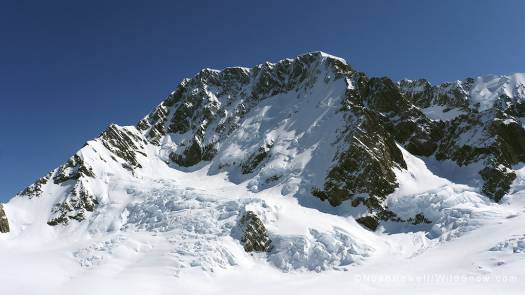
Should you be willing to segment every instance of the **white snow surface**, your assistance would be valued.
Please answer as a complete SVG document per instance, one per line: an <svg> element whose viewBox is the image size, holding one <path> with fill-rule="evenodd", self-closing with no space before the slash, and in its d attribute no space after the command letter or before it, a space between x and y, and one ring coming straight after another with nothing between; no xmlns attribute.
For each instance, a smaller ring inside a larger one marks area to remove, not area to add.
<svg viewBox="0 0 525 295"><path fill-rule="evenodd" d="M495 102L503 95L518 101L523 101L525 98L525 73L516 73L511 75L505 76L496 75L484 76L476 78L473 86L470 92L471 99L473 104L479 104L479 110L483 111L493 107Z"/></svg>
<svg viewBox="0 0 525 295"><path fill-rule="evenodd" d="M426 108L424 108L421 110L426 116L432 120L437 121L450 121L454 119L460 115L465 114L465 112L458 109L448 109L444 106L434 105L431 106Z"/></svg>
<svg viewBox="0 0 525 295"><path fill-rule="evenodd" d="M525 73L515 73L508 75L489 75L438 84L438 93L458 95L460 99L464 99L470 107L481 112L485 111L501 103L502 107L510 101L515 102L523 102L525 99ZM453 108L449 109L452 106L432 105L421 110L431 119L436 120L449 121L462 114L462 110ZM417 84L412 87L404 90L413 93L420 93L426 90L424 84ZM406 79L404 81L413 83L418 81Z"/></svg>
<svg viewBox="0 0 525 295"><path fill-rule="evenodd" d="M437 223L429 229L415 227L396 232L387 230L371 232L358 225L352 217L341 217L301 206L295 198L281 195L278 187L255 193L242 186L231 183L224 174L209 176L206 167L194 172L180 172L158 163L156 179L145 179L138 185L131 178L113 181L112 198L88 223L72 223L67 227L58 228L35 222L41 218L38 214L46 201L45 197L31 200L16 198L6 205L7 214L11 217L13 232L0 236L0 280L3 290L9 294L112 294L116 292L124 294L257 294L299 292L305 294L351 290L355 294L422 294L443 294L478 293L519 294L525 285L522 270L525 265L523 242L525 221L523 192L508 196L503 204L492 204L466 186L453 184L430 173L423 162L403 151L409 170L399 172L401 186L388 200L399 215L422 212ZM267 226L276 249L267 256L246 254L232 235L238 214L244 210L255 211Z"/></svg>
<svg viewBox="0 0 525 295"><path fill-rule="evenodd" d="M4 205L12 229L8 234L0 234L0 294L279 294L331 294L345 292L356 294L521 294L525 286L525 191L525 168L520 169L511 192L499 205L480 195L475 184L463 181L462 174L471 170L414 157L400 146L408 169L395 171L399 186L387 199L388 207L405 220L422 212L431 224L386 223L376 232L368 231L357 223L352 215L306 195L310 188L323 183L323 177L333 162L338 132L345 125L339 107L350 81L335 79L332 72L321 72L309 91L292 91L267 98L250 111L239 123L240 127L226 139L212 162L205 162L190 169L176 169L165 162L168 152L178 149L177 142L187 135L162 137L160 147L144 143L143 154L136 154L142 167L131 172L98 139L90 141L77 153L97 176L81 178L82 183L98 200L97 208L82 222L71 221L68 225L47 226L52 207L63 200L74 184L72 180L57 185L51 180L45 184L39 197L16 196ZM245 211L254 211L267 228L273 248L269 253L246 253L239 241L239 219ZM259 147L269 142L273 144L271 157L253 173L245 175L234 169L219 169L241 162ZM518 90L524 78L517 74L502 85L485 80L474 89L483 103L491 101L484 88L523 98L523 92L509 92L507 86ZM437 120L451 120L458 112L434 109L425 111ZM139 136L144 136L134 127L119 127ZM222 101L212 89L208 89L210 97ZM323 53L322 59L334 57Z"/></svg>

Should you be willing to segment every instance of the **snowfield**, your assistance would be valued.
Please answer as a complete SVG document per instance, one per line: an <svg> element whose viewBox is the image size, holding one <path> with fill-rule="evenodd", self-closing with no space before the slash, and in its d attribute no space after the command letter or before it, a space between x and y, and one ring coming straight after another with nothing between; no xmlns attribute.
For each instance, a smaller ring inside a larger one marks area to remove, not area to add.
<svg viewBox="0 0 525 295"><path fill-rule="evenodd" d="M108 205L106 211L124 208L121 215L112 220L107 212L101 211L89 225L80 223L75 227L59 233L46 225L25 232L15 226L12 233L1 236L0 252L2 289L21 294L62 294L74 292L78 294L113 294L117 289L120 294L265 294L272 292L279 294L292 290L306 294L351 290L355 294L428 293L433 294L488 293L520 294L525 284L522 276L525 265L524 235L525 217L521 192L510 196L503 205L491 203L467 187L447 183L426 170L421 160L414 159L413 180L405 182L412 188L417 187L426 192L412 191L416 199L407 204L408 191L390 196L396 212L410 214L407 210L422 210L437 222L430 228L421 228L417 225L402 229L398 223L374 233L358 225L352 217L340 217L303 207L293 197L279 195L279 188L255 193L227 181L224 175L205 176L208 166L192 173L178 172L176 176L152 180L147 188L120 181L120 200ZM235 216L248 208L263 216L275 245L270 256L246 254L235 238ZM5 209L12 217L23 200L9 202ZM13 218L12 225L30 226ZM157 171L165 176L174 170Z"/></svg>

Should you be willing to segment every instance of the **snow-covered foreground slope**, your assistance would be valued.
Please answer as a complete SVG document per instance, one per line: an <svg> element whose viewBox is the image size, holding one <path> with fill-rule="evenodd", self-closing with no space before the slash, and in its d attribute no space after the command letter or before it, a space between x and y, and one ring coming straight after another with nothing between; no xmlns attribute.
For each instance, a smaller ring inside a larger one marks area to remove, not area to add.
<svg viewBox="0 0 525 295"><path fill-rule="evenodd" d="M415 205L440 215L440 223L434 226L441 231L462 232L451 239L433 239L424 232L371 232L358 225L352 217L344 218L302 207L292 196L284 197L271 190L254 194L218 176L204 176L205 167L193 173L159 174L172 177L153 180L146 186L137 187L132 183L123 183L122 187L132 198L111 204L113 208L127 207L120 225L103 217L110 214L104 211L89 225L80 225L70 231L56 232L45 226L27 232L15 227L12 235L1 236L0 251L2 289L17 294L111 294L117 291L122 294L266 294L271 291L277 294L293 291L309 294L350 290L355 294L427 293L441 294L478 293L519 294L525 285L522 271L525 266L525 215L521 193L509 196L506 204L493 204L465 188L452 185L452 189L441 179L427 175L428 171L418 169L413 181L421 186L421 191L408 192L419 195ZM235 225L234 217L247 207L262 216L277 247L268 258L261 254L248 255L230 234ZM399 211L407 210L400 194L391 196ZM16 212L21 203L11 202L7 208L8 212ZM324 272L306 271L324 269L331 266L338 266ZM18 224L18 219L12 219L12 225Z"/></svg>
<svg viewBox="0 0 525 295"><path fill-rule="evenodd" d="M495 204L466 187L452 184L430 173L421 160L411 157L400 187L389 199L395 211L405 215L407 209L423 212L439 221L429 229L413 227L389 229L392 225L385 225L386 232L371 232L358 225L352 217L345 218L302 207L293 196L281 196L278 188L255 193L228 181L225 175L206 176L208 167L189 173L158 169L158 178L136 184L122 180L113 189L114 193L123 195L88 224L79 223L63 231L56 231L51 227L26 224L30 217L16 214L34 200L17 199L7 205L7 212L11 213L13 229L12 234L0 236L1 289L21 294L68 294L110 294L116 291L123 294L266 294L271 291L280 294L294 290L306 295L350 289L355 294L427 293L434 294L457 294L465 292L519 294L525 285L522 277L525 264L525 215L521 193L509 196L504 204ZM269 256L245 253L240 244L230 235L236 226L235 217L243 210L253 210L263 217L276 248ZM37 205L29 215L36 214L42 205ZM121 212L120 216L111 215L110 210ZM407 201L408 196L416 196L416 201ZM321 273L308 271L332 269ZM32 230L22 230L25 225Z"/></svg>
<svg viewBox="0 0 525 295"><path fill-rule="evenodd" d="M184 82L136 126L110 126L98 138L91 140L62 166L50 172L3 205L0 215L0 289L7 294L256 294L300 292L307 294L350 292L357 294L389 294L520 293L524 284L525 238L524 192L525 176L525 137L521 75L473 79L434 87L422 80L396 83L386 78L369 78L351 68L344 60L319 52L248 68L206 69Z"/></svg>

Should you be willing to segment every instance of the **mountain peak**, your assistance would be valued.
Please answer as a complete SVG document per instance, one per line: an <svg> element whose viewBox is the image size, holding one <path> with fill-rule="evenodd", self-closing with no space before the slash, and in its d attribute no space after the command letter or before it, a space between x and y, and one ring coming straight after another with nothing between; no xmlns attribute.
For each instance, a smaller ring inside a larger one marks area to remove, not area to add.
<svg viewBox="0 0 525 295"><path fill-rule="evenodd" d="M185 79L157 107L134 126L111 125L59 167L37 181L4 205L0 217L3 223L1 238L14 244L35 241L60 245L83 268L95 268L118 259L113 253L136 253L138 261L146 257L163 262L178 273L196 267L208 272L263 262L282 271L344 269L349 265L366 264L369 257L389 252L404 243L386 237L402 232L401 241L416 240L430 246L432 237L446 240L482 224L476 217L491 211L496 215L506 211L502 207L525 174L517 165L525 161L525 109L520 98L521 75L480 80L472 79L434 86L425 80L395 82L387 77L373 78L353 70L343 59L318 51L271 63L265 63L251 67L231 67L220 70L204 69L191 78ZM475 95L498 96L498 104L478 106ZM512 96L502 97L512 87ZM416 238L406 232L418 232Z"/></svg>

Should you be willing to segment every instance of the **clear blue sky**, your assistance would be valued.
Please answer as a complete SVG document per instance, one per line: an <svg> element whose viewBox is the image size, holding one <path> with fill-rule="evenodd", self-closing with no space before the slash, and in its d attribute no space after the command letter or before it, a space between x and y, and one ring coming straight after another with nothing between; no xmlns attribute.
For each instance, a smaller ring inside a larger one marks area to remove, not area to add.
<svg viewBox="0 0 525 295"><path fill-rule="evenodd" d="M5 0L0 2L0 124L2 131L0 139L0 201L5 201L34 180L61 164L89 139L95 137L110 123L133 124L146 114L185 77L192 75L204 67L220 68L238 65L249 66L269 60L274 61L309 51L322 50L347 59L354 67L371 75L387 75L395 79L427 77L433 83L490 73L499 74L525 71L523 52L525 45L525 1L305 1L52 1Z"/></svg>

